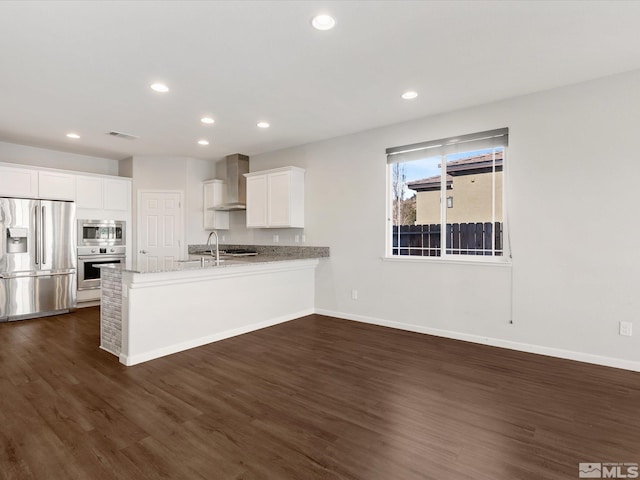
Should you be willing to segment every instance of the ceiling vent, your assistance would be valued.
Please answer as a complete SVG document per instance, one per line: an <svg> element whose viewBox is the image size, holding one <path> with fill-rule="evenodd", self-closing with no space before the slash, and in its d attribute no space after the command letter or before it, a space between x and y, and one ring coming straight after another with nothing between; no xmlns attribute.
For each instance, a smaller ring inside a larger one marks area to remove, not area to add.
<svg viewBox="0 0 640 480"><path fill-rule="evenodd" d="M107 133L109 134L108 135L115 137L116 137L129 140L134 140L140 138L137 136L115 131L111 131Z"/></svg>

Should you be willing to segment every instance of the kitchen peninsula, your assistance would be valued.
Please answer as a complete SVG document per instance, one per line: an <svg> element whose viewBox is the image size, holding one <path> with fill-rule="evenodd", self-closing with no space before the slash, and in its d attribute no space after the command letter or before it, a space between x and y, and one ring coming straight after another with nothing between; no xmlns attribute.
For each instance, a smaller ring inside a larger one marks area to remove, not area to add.
<svg viewBox="0 0 640 480"><path fill-rule="evenodd" d="M199 259L204 246L190 246L191 261L176 262L170 267L155 271L128 270L118 266L103 267L102 277L101 322L101 348L119 357L120 362L128 366L252 331L313 313L314 309L315 270L321 258L329 256L329 249L324 247L255 247L259 255L247 257L223 257L219 264L208 254Z"/></svg>

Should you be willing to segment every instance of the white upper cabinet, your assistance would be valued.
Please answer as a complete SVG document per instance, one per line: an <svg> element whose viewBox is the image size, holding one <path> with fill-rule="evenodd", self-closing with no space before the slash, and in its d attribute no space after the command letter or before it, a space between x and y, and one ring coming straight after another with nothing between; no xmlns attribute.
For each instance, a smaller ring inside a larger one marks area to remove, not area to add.
<svg viewBox="0 0 640 480"><path fill-rule="evenodd" d="M212 210L212 208L223 203L226 193L226 183L222 180L214 179L203 182L203 226L205 230L216 230L218 229L229 230L229 212Z"/></svg>
<svg viewBox="0 0 640 480"><path fill-rule="evenodd" d="M100 177L77 176L77 181L76 185L77 191L76 198L77 208L90 209L103 209L103 181Z"/></svg>
<svg viewBox="0 0 640 480"><path fill-rule="evenodd" d="M71 174L61 172L49 171L38 171L38 182L39 198L55 200L67 200L74 201L76 198L76 176Z"/></svg>
<svg viewBox="0 0 640 480"><path fill-rule="evenodd" d="M130 207L131 187L131 181L128 179L105 178L89 176L77 176L76 195L77 208L81 209L129 211Z"/></svg>
<svg viewBox="0 0 640 480"><path fill-rule="evenodd" d="M130 178L103 175L79 174L69 171L31 166L15 166L9 163L0 163L0 196L7 197L71 201L76 201L76 217L82 219L109 219L126 221L128 224L126 232L129 246L132 238L131 217L131 198L132 182ZM127 247L128 257L131 253Z"/></svg>
<svg viewBox="0 0 640 480"><path fill-rule="evenodd" d="M131 181L127 179L127 180L114 179L105 177L103 185L103 205L105 210L114 210L127 211L130 209L131 191Z"/></svg>
<svg viewBox="0 0 640 480"><path fill-rule="evenodd" d="M297 167L285 167L276 169L250 173L245 175L247 179L247 213L246 220L248 228L304 228L304 184L305 170Z"/></svg>
<svg viewBox="0 0 640 480"><path fill-rule="evenodd" d="M21 168L0 166L0 196L13 197L34 198L38 198L38 171L33 169L25 169Z"/></svg>
<svg viewBox="0 0 640 480"><path fill-rule="evenodd" d="M268 195L268 179L267 175L260 175L248 176L247 174L246 185L247 192L246 199L247 203L246 218L246 226L249 228L268 228L268 223L267 203Z"/></svg>

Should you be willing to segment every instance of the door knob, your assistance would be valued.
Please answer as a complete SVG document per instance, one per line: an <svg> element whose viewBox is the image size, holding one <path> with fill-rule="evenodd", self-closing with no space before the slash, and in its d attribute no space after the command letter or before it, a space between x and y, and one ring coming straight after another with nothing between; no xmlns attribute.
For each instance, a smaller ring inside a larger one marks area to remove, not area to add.
<svg viewBox="0 0 640 480"><path fill-rule="evenodd" d="M145 250L140 250L140 253L142 254L146 254L149 253Z"/></svg>

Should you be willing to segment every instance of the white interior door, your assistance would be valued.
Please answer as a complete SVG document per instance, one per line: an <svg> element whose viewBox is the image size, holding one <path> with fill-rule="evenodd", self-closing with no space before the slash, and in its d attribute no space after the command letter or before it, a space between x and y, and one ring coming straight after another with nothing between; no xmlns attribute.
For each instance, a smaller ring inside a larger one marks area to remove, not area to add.
<svg viewBox="0 0 640 480"><path fill-rule="evenodd" d="M171 268L174 262L182 257L182 233L183 229L182 210L182 192L141 191L139 199L138 208L138 237L137 241L138 251L138 268L146 270L156 270L164 268Z"/></svg>

